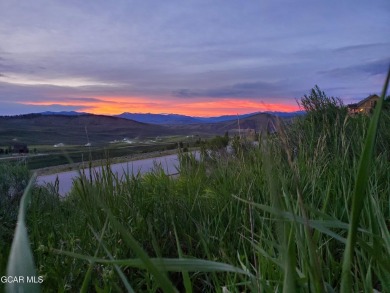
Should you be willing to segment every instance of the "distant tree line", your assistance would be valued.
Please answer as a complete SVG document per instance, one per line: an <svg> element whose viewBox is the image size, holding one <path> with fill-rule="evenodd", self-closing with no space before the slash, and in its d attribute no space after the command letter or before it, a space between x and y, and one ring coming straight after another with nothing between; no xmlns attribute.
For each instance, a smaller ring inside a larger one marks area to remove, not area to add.
<svg viewBox="0 0 390 293"><path fill-rule="evenodd" d="M6 155L14 153L30 153L30 151L27 145L21 144L19 145L9 146L4 148L0 148L0 155ZM35 147L33 150L33 153L37 153L37 149Z"/></svg>

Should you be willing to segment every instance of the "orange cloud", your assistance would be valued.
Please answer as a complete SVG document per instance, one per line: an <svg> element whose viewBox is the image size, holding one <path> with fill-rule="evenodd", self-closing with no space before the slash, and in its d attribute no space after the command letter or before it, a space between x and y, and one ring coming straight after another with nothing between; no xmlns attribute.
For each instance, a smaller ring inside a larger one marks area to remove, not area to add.
<svg viewBox="0 0 390 293"><path fill-rule="evenodd" d="M89 113L111 115L125 112L144 113L172 113L196 116L213 116L238 114L242 114L261 111L282 111L287 112L299 110L299 106L295 104L279 103L267 103L263 101L234 99L224 99L212 100L204 98L196 100L188 100L168 98L157 100L151 98L131 97L95 97L92 101L80 100L47 101L22 102L23 104L30 105L50 106L51 105L72 106L81 107L77 110Z"/></svg>

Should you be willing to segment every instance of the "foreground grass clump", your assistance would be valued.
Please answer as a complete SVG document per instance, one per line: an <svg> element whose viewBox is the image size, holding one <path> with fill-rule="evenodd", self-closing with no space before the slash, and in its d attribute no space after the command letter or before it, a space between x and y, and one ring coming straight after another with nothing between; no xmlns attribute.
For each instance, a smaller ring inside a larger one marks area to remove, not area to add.
<svg viewBox="0 0 390 293"><path fill-rule="evenodd" d="M308 104L321 98L321 109L309 109L309 113L288 127L280 127L279 135L261 137L259 147L247 147L236 143L234 156L217 156L199 161L190 155L181 156L180 176L174 178L167 176L158 167L151 175L118 178L107 168L92 181L84 176L76 182L71 195L62 201L54 192L44 189L33 189L26 220L37 273L44 276L43 291L114 292L118 291L139 292L180 291L197 292L254 292L296 291L303 292L336 292L346 288L350 291L370 292L374 289L384 292L390 291L390 236L389 229L390 171L389 134L390 116L386 110L379 121L377 141L369 156L369 163L362 159L362 150L367 148L368 124L372 121L370 117L349 117L343 107L334 99L329 99L316 87L307 98ZM362 196L357 226L351 229L356 199ZM367 181L363 191L356 189L358 179ZM370 167L367 176L359 177L363 167ZM349 255L346 251L347 242L351 250Z"/></svg>

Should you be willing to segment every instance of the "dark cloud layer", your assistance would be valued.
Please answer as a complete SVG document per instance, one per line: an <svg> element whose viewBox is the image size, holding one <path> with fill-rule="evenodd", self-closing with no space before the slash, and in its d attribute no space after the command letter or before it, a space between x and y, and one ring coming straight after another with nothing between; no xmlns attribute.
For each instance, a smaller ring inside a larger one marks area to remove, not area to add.
<svg viewBox="0 0 390 293"><path fill-rule="evenodd" d="M173 92L173 95L177 97L188 98L200 97L221 98L259 98L266 97L264 98L284 97L292 94L289 90L287 82L269 82L258 81L254 82L249 82L233 84L233 85L225 87L205 89L201 90L181 89Z"/></svg>
<svg viewBox="0 0 390 293"><path fill-rule="evenodd" d="M390 44L390 43L375 43L371 44L360 44L356 45L346 46L339 48L335 49L335 52L347 52L360 51L373 49L378 48L388 48Z"/></svg>
<svg viewBox="0 0 390 293"><path fill-rule="evenodd" d="M334 77L338 77L342 76L344 77L361 73L365 73L371 75L382 75L386 74L390 64L390 58L386 58L384 59L371 61L363 64L354 65L346 67L340 68L336 68L331 70L325 71L321 71L318 73Z"/></svg>

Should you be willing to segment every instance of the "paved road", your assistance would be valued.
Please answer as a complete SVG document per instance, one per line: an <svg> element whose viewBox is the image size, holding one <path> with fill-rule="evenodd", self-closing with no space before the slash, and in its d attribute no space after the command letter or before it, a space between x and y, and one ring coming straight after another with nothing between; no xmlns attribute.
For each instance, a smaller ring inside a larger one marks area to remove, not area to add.
<svg viewBox="0 0 390 293"><path fill-rule="evenodd" d="M178 156L176 154L172 155L133 161L124 163L120 163L111 165L112 172L117 174L120 178L126 174L136 174L139 172L142 174L149 172L154 168L155 164L160 164L164 170L166 174L170 175L178 172L177 167L179 164L178 160ZM60 195L65 196L71 189L73 184L73 180L79 176L79 171L69 171L50 175L38 176L37 179L37 185L44 185L48 183L54 184L58 177L59 183L59 191ZM101 167L92 168L94 173L96 171L101 172ZM89 170L85 168L85 173L89 178Z"/></svg>

